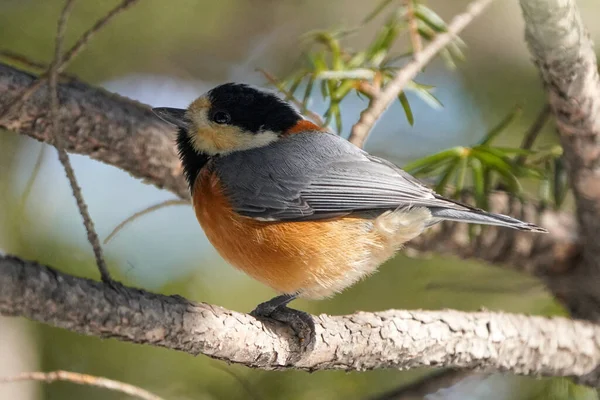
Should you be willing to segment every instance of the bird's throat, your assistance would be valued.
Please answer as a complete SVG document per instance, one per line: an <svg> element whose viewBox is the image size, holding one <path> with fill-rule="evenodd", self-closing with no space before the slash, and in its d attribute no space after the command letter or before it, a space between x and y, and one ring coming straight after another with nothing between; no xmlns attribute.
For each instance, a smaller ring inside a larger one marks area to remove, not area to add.
<svg viewBox="0 0 600 400"><path fill-rule="evenodd" d="M191 190L195 181L202 168L209 162L211 156L203 153L198 153L191 144L188 133L185 129L180 128L177 137L177 144L179 156L184 170L184 175Z"/></svg>

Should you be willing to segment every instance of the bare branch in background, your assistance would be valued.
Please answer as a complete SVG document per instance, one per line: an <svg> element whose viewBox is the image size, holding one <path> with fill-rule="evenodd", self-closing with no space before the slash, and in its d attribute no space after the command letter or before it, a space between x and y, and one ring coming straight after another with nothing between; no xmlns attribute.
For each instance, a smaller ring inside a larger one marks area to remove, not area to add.
<svg viewBox="0 0 600 400"><path fill-rule="evenodd" d="M600 143L598 139L600 134L600 85L597 62L593 44L583 24L575 0L520 0L525 22L525 36L534 61L538 68L548 96L548 102L556 121L569 177L577 208L577 215L583 252L580 262L572 266L570 282L564 281L555 289L564 300L573 316L596 320L600 320L600 292L598 288L600 280L600 242L597 237L600 229Z"/></svg>
<svg viewBox="0 0 600 400"><path fill-rule="evenodd" d="M412 368L431 366L494 371L509 371L516 374L573 377L579 383L600 387L598 371L600 364L600 327L590 323L562 318L548 318L487 312L471 313L452 311L407 311L395 310L372 313L360 312L345 316L314 316L314 335L308 343L300 343L290 328L272 320L259 320L251 316L204 303L193 303L178 296L166 296L126 287L117 288L100 282L74 277L35 263L8 256L0 256L0 315L20 316L82 334L168 348L195 355L202 354L218 359L266 370L296 369L310 371L333 369L350 371L386 368Z"/></svg>
<svg viewBox="0 0 600 400"><path fill-rule="evenodd" d="M100 241L95 229L93 220L90 215L80 187L78 183L68 155L61 141L61 136L57 133L60 131L59 108L59 100L57 91L58 69L62 62L62 48L67 20L74 4L74 0L67 0L59 18L56 39L54 59L48 71L50 107L51 124L51 128L53 132L53 138L52 143L56 148L59 160L62 165L68 180L86 231L88 240L92 247L97 265L99 271L103 282L109 282L112 280L105 261Z"/></svg>
<svg viewBox="0 0 600 400"><path fill-rule="evenodd" d="M11 61L19 63L31 68L44 71L48 69L48 65L31 59L21 54L8 50L0 50L0 58L4 58Z"/></svg>
<svg viewBox="0 0 600 400"><path fill-rule="evenodd" d="M292 93L285 89L285 88L275 76L267 71L263 69L258 69L258 73L259 72L266 78L268 82L276 87L281 93L285 94L288 99L297 107L301 110L303 107L302 102L295 97ZM321 117L313 111L306 109L305 113L314 121L313 122L322 127L324 123Z"/></svg>
<svg viewBox="0 0 600 400"><path fill-rule="evenodd" d="M104 244L108 244L113 237L117 234L127 225L137 219L143 216L163 208L172 206L177 205L186 205L191 206L191 204L188 200L172 199L153 205L135 213L117 225L104 240Z"/></svg>
<svg viewBox="0 0 600 400"><path fill-rule="evenodd" d="M426 375L407 384L375 396L370 398L370 400L398 400L421 399L428 394L433 393L443 388L451 386L469 376L474 374L470 371L451 369L442 369Z"/></svg>
<svg viewBox="0 0 600 400"><path fill-rule="evenodd" d="M407 20L408 24L411 43L412 46L413 56L415 59L419 59L419 54L422 50L422 42L421 37L418 31L418 24L417 20L415 16L415 7L414 0L404 0L407 10Z"/></svg>
<svg viewBox="0 0 600 400"><path fill-rule="evenodd" d="M391 81L379 92L374 95L370 100L368 108L362 112L359 120L352 128L349 141L361 148L373 126L391 104L396 100L398 95L404 88L421 70L425 66L437 55L437 53L454 40L457 34L459 33L490 4L493 0L476 0L469 4L469 5L464 13L456 16L448 26L448 32L439 35L427 46L410 62L399 70Z"/></svg>
<svg viewBox="0 0 600 400"><path fill-rule="evenodd" d="M120 4L111 10L103 17L96 22L90 29L83 33L79 40L67 51L61 61L56 67L56 73L59 74L63 72L74 58L83 51L93 36L99 32L104 27L115 17L123 11L135 4L139 0L123 0ZM0 119L18 111L31 96L48 81L49 77L48 72L42 75L28 87L10 104L2 104L2 111L0 114Z"/></svg>
<svg viewBox="0 0 600 400"><path fill-rule="evenodd" d="M58 381L64 381L87 386L93 386L119 392L125 394L144 400L162 400L162 398L151 393L145 390L135 386L106 378L66 371L54 371L50 372L27 372L11 377L0 377L0 384L15 383L25 381L42 381L48 383L52 383Z"/></svg>
<svg viewBox="0 0 600 400"><path fill-rule="evenodd" d="M521 144L521 148L527 150L531 149L535 141L545 125L551 115L550 105L546 104L538 114L530 128L526 132ZM525 155L521 155L516 158L515 162L522 165L525 161L526 157Z"/></svg>

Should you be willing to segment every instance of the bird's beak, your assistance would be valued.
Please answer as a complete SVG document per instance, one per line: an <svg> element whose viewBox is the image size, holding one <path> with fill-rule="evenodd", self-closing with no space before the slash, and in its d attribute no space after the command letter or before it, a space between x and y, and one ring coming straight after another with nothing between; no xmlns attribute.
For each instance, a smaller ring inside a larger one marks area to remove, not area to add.
<svg viewBox="0 0 600 400"><path fill-rule="evenodd" d="M183 109L164 107L160 107L158 108L153 108L152 110L157 116L163 120L180 128L188 129L189 125L189 121L186 116L187 110Z"/></svg>

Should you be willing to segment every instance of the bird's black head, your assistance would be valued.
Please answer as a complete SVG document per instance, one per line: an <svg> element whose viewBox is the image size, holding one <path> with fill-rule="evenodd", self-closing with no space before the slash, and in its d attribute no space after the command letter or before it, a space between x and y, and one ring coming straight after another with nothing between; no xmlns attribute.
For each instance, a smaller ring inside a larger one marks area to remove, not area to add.
<svg viewBox="0 0 600 400"><path fill-rule="evenodd" d="M206 97L210 105L208 116L211 121L236 127L245 132L256 135L265 132L272 132L279 135L287 131L302 119L299 113L288 103L281 99L274 93L256 88L245 84L227 83L214 88L207 93Z"/></svg>
<svg viewBox="0 0 600 400"><path fill-rule="evenodd" d="M179 127L178 146L187 179L191 187L200 170L206 163L210 157L225 155L234 152L265 146L275 141L298 125L304 118L289 104L281 99L274 93L256 88L249 85L236 83L226 83L212 89L191 103L187 110L170 108L154 108L154 112L164 120Z"/></svg>

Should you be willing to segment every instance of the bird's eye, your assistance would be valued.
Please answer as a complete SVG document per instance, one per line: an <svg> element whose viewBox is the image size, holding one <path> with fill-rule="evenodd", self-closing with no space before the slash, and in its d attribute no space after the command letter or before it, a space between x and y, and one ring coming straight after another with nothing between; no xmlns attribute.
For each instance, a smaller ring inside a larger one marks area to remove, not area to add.
<svg viewBox="0 0 600 400"><path fill-rule="evenodd" d="M216 111L213 115L212 117L213 121L219 124L225 124L229 123L231 119L230 115L226 112L222 111Z"/></svg>

